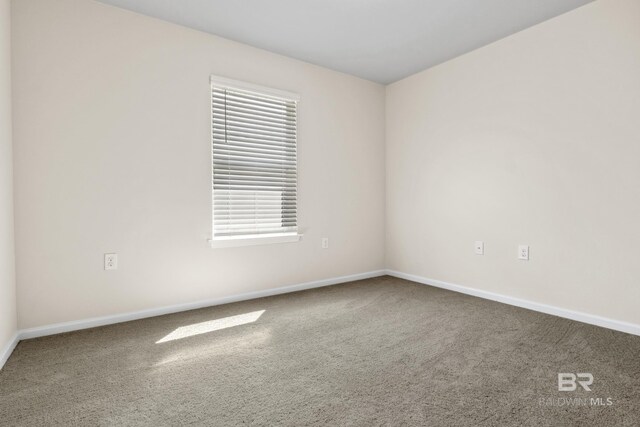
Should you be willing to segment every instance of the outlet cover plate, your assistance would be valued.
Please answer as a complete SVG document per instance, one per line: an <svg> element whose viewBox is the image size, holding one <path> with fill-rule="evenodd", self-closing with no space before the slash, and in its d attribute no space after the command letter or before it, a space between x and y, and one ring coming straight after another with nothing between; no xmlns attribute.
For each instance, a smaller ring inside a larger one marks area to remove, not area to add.
<svg viewBox="0 0 640 427"><path fill-rule="evenodd" d="M105 254L104 255L104 269L107 270L117 270L118 266L118 259L117 254L113 253L107 253Z"/></svg>
<svg viewBox="0 0 640 427"><path fill-rule="evenodd" d="M523 260L529 260L529 246L527 245L519 245L518 250L518 259Z"/></svg>

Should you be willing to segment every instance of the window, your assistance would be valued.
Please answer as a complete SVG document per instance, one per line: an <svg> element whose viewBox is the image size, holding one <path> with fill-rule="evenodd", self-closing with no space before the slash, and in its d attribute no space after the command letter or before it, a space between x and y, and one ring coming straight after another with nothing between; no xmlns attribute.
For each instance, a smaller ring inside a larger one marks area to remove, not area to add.
<svg viewBox="0 0 640 427"><path fill-rule="evenodd" d="M297 229L297 95L212 76L211 81L212 116L213 220L213 233L212 246L233 246L253 244L298 241Z"/></svg>

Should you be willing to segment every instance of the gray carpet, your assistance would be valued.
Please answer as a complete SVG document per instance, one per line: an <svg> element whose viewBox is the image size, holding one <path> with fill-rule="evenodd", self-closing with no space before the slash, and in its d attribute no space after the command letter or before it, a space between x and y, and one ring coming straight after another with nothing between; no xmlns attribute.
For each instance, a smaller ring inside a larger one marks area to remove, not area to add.
<svg viewBox="0 0 640 427"><path fill-rule="evenodd" d="M181 313L21 342L0 374L0 425L128 425L213 425L359 425L421 425L640 426L640 337L633 336L388 277L380 278ZM168 341L177 328L223 318L266 310L255 322ZM592 391L558 392L557 373L593 373ZM603 406L592 405L591 398L602 398Z"/></svg>

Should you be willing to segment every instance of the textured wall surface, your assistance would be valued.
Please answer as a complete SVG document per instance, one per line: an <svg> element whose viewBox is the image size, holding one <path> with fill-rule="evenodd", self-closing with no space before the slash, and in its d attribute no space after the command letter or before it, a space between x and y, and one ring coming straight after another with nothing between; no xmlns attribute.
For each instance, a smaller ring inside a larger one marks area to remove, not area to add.
<svg viewBox="0 0 640 427"><path fill-rule="evenodd" d="M80 0L32 0L15 2L13 13L15 153L17 264L19 326L23 328L220 297L380 269L384 259L384 86L95 2ZM211 233L210 105L209 76L213 74L299 93L301 97L299 108L299 223L305 237L298 243L212 250L207 241ZM103 253L119 253L119 270L103 272ZM323 236L330 237L330 250L320 249Z"/></svg>
<svg viewBox="0 0 640 427"><path fill-rule="evenodd" d="M411 274L629 322L640 324L640 262L640 166L640 2L636 0L602 0L585 6L387 87L387 201L387 267ZM517 260L517 245L530 244L530 262ZM475 240L485 241L485 256L474 255Z"/></svg>
<svg viewBox="0 0 640 427"><path fill-rule="evenodd" d="M11 89L11 37L10 14L10 0L0 0L0 358L3 350L13 337L16 331L16 307L14 261L13 189L12 146Z"/></svg>

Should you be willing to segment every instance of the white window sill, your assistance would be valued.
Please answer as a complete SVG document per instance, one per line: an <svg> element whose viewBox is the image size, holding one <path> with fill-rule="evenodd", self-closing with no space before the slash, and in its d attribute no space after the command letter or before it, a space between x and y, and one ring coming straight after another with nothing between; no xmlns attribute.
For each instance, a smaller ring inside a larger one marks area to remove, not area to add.
<svg viewBox="0 0 640 427"><path fill-rule="evenodd" d="M234 236L230 237L219 237L209 240L212 248L236 247L268 244L289 243L296 242L301 239L302 235L295 233L285 233L281 234L257 235Z"/></svg>

